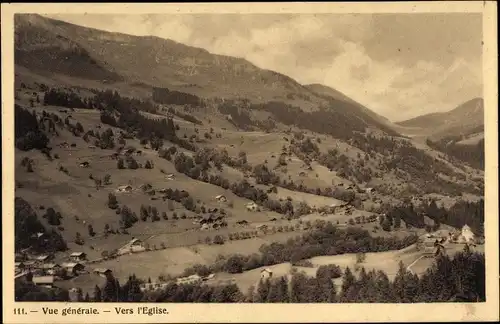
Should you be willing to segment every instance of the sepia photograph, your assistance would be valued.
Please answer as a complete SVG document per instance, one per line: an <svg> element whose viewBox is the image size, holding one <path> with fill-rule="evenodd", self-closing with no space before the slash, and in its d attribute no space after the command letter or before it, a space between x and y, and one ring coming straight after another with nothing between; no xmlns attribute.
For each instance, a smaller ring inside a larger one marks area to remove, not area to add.
<svg viewBox="0 0 500 324"><path fill-rule="evenodd" d="M180 305L218 305L218 312L238 312L230 304L247 308L234 321L255 321L253 307L281 307L275 304L317 304L326 314L345 304L363 308L344 309L353 319L366 320L369 302L389 321L390 305L412 305L413 319L427 320L419 306L456 307L471 320L498 318L498 237L497 84L496 3L450 3L450 10L419 10L419 2L394 4L308 4L259 4L254 12L242 4L158 5L100 5L46 4L9 7L9 27L5 27L2 13L2 44L11 46L2 57L2 98L3 203L3 250L4 294L12 322L83 322L128 320L147 321L202 321L201 307L193 317L169 317Z"/></svg>

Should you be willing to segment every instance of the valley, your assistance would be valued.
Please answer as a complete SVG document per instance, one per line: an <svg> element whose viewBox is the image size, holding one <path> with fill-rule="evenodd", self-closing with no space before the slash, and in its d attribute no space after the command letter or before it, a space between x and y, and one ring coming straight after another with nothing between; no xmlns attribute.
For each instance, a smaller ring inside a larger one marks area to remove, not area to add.
<svg viewBox="0 0 500 324"><path fill-rule="evenodd" d="M154 37L138 37L86 28L32 14L16 17L15 137L16 259L18 274L52 278L51 288L77 292L76 300L100 293L115 279L143 299L156 300L161 292L146 287L148 282L166 285L184 280L196 285L202 282L216 290L225 285L244 294L261 286L264 271L292 282L298 272L313 278L336 265L343 274L351 272L361 280L367 273L381 271L392 281L405 268L404 276L430 276L442 250L448 259L465 252L484 253L484 172L475 159L470 161L429 141L433 135L418 122L393 123L335 90L321 85L302 85L287 76L259 68L242 59L211 54L205 50ZM468 124L456 145L475 145L485 135ZM335 291L347 290L340 275L332 277ZM468 227L476 238L468 239ZM74 261L82 267L76 273ZM425 242L434 244L426 251ZM75 259L75 253L86 258Z"/></svg>

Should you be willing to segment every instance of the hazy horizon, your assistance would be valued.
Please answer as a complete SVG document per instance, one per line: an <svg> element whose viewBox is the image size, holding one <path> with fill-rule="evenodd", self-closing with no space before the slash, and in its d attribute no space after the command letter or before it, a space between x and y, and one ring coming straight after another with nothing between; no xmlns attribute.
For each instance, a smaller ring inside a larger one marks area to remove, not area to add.
<svg viewBox="0 0 500 324"><path fill-rule="evenodd" d="M273 70L291 77L303 84L319 83L334 88L390 120L397 122L429 113L448 111L471 99L482 96L482 14L458 13L419 13L415 14L198 14L107 15L105 20L101 14L57 14L48 17L92 28L140 36L152 35L173 40L184 44L203 48L212 53L244 58L261 68Z"/></svg>

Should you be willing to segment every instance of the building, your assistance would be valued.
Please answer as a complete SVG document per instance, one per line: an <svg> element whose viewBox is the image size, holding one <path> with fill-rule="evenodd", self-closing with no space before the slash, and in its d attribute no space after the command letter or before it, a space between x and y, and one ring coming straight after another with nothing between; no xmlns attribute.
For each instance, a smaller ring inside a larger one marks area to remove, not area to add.
<svg viewBox="0 0 500 324"><path fill-rule="evenodd" d="M218 195L214 198L220 202L226 202L227 200L227 198L223 195Z"/></svg>
<svg viewBox="0 0 500 324"><path fill-rule="evenodd" d="M24 267L26 269L31 269L35 268L36 264L36 261L33 260L23 261Z"/></svg>
<svg viewBox="0 0 500 324"><path fill-rule="evenodd" d="M15 253L15 262L22 262L26 260L27 260L27 258L25 254L23 253Z"/></svg>
<svg viewBox="0 0 500 324"><path fill-rule="evenodd" d="M38 268L43 271L44 274L52 276L56 275L62 268L59 264L53 263L47 263L40 265Z"/></svg>
<svg viewBox="0 0 500 324"><path fill-rule="evenodd" d="M196 275L193 275L186 277L177 278L176 283L179 284L195 284L201 282L202 278L198 275L194 274Z"/></svg>
<svg viewBox="0 0 500 324"><path fill-rule="evenodd" d="M44 263L50 261L54 259L54 256L51 254L47 254L43 255L39 255L32 258L35 262L42 263Z"/></svg>
<svg viewBox="0 0 500 324"><path fill-rule="evenodd" d="M123 185L125 186L120 186L116 189L120 192L131 192L133 188L131 187L133 186L127 185Z"/></svg>
<svg viewBox="0 0 500 324"><path fill-rule="evenodd" d="M133 253L145 251L145 248L143 243L140 239L134 238L118 250L118 255L120 255L128 253Z"/></svg>
<svg viewBox="0 0 500 324"><path fill-rule="evenodd" d="M246 204L246 209L249 211L256 211L258 209L258 205L254 202L250 202Z"/></svg>
<svg viewBox="0 0 500 324"><path fill-rule="evenodd" d="M464 243L474 243L474 241L475 237L473 232L472 232L470 228L467 224L462 227L461 233L459 237L459 242Z"/></svg>
<svg viewBox="0 0 500 324"><path fill-rule="evenodd" d="M107 278L110 276L112 276L112 271L110 269L104 268L95 268L93 271L93 273L101 276Z"/></svg>
<svg viewBox="0 0 500 324"><path fill-rule="evenodd" d="M53 288L54 280L54 276L34 276L32 279L32 281L35 285L47 288Z"/></svg>
<svg viewBox="0 0 500 324"><path fill-rule="evenodd" d="M63 263L61 266L62 268L66 270L67 274L73 275L74 276L78 275L85 270L85 266L83 264L75 262L69 262L67 263Z"/></svg>
<svg viewBox="0 0 500 324"><path fill-rule="evenodd" d="M87 256L86 253L82 252L74 252L70 254L70 259L74 262L81 262L87 260Z"/></svg>
<svg viewBox="0 0 500 324"><path fill-rule="evenodd" d="M271 278L273 274L272 270L270 268L266 268L262 270L261 271L261 278L265 279L267 278Z"/></svg>

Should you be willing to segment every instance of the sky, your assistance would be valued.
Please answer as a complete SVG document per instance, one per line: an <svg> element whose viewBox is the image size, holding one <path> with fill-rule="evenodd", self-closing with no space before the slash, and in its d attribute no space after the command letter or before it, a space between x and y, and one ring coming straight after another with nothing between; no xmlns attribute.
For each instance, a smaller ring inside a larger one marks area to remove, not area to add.
<svg viewBox="0 0 500 324"><path fill-rule="evenodd" d="M151 35L169 39L189 45L204 48L213 53L245 58L256 66L286 74L303 84L318 83L332 87L392 121L400 121L428 113L451 110L466 101L476 97L482 97L482 16L476 13L402 13L396 14L179 14L121 15L99 14L49 15L53 18L88 27L135 35Z"/></svg>

